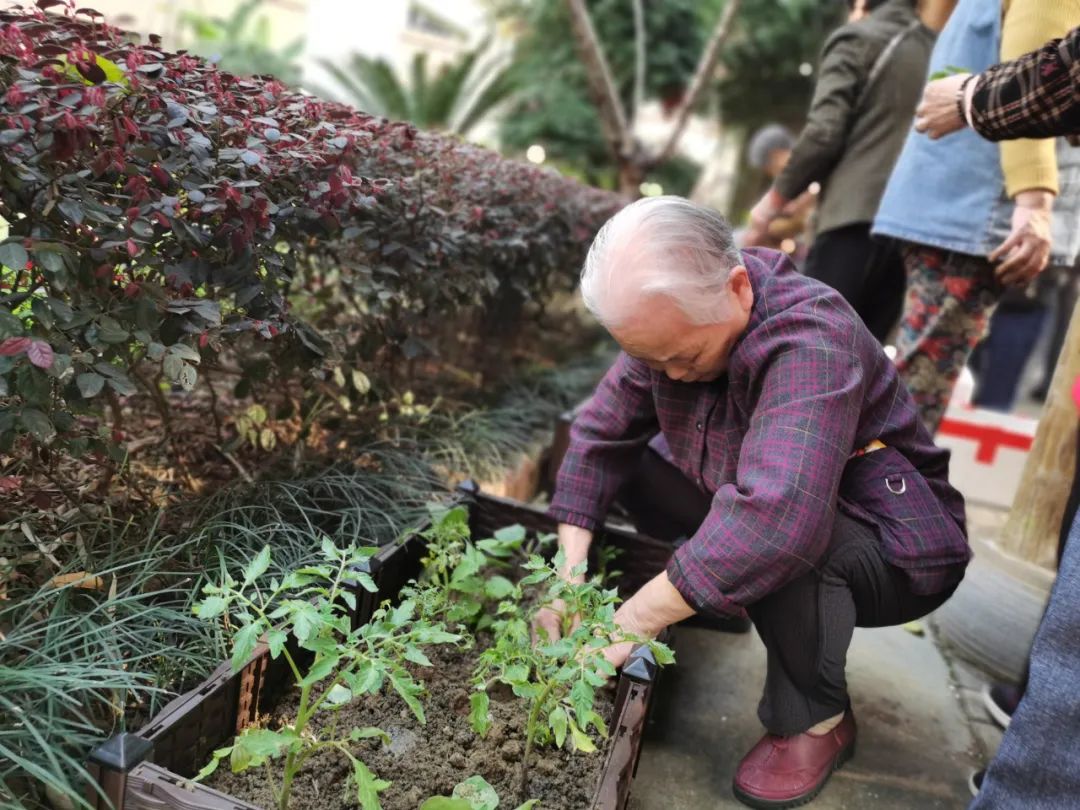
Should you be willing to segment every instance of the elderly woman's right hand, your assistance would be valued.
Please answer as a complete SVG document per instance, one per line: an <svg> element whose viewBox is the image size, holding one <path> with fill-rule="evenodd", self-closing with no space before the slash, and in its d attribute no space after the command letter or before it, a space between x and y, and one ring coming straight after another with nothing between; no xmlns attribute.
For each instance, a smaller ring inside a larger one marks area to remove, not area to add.
<svg viewBox="0 0 1080 810"><path fill-rule="evenodd" d="M929 82L924 89L922 100L916 109L915 126L916 131L926 134L933 140L964 128L966 123L958 104L958 98L965 81L971 74L963 73L952 75Z"/></svg>

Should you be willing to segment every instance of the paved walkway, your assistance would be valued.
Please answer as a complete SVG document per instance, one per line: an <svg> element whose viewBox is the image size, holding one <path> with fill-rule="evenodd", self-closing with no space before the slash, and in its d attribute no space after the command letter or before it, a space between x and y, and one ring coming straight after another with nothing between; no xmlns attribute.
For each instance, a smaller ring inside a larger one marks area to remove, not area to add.
<svg viewBox="0 0 1080 810"><path fill-rule="evenodd" d="M901 628L857 629L849 655L848 680L859 730L857 753L809 807L820 810L961 810L969 804L968 773L996 749L1002 734L987 718L979 698L984 676L963 662L947 658L933 639L933 616L921 623L925 633L920 636ZM731 780L738 762L763 733L755 714L765 673L765 650L756 634L732 635L680 627L675 642L678 664L664 673L649 725L630 804L631 810L725 810L744 807L731 796ZM985 509L969 509L969 529L993 536L999 530L1004 516Z"/></svg>
<svg viewBox="0 0 1080 810"><path fill-rule="evenodd" d="M948 665L929 635L919 637L899 627L857 631L849 656L848 676L859 732L857 756L838 773L811 807L823 810L892 810L965 808L970 798L966 782L969 770L981 759L979 741L974 737ZM679 664L665 673L649 728L630 804L632 810L743 808L731 795L731 779L738 761L763 733L754 712L764 677L765 650L755 633L737 636L696 629L680 629L675 643Z"/></svg>

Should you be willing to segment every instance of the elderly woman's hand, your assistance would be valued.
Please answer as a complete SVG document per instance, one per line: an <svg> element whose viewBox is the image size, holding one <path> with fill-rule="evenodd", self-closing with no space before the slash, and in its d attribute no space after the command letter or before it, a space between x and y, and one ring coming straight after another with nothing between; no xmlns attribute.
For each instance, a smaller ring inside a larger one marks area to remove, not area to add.
<svg viewBox="0 0 1080 810"><path fill-rule="evenodd" d="M949 76L929 82L924 89L922 100L916 109L915 128L918 132L927 134L933 140L964 128L966 123L958 103L958 98L965 81L971 74L963 73Z"/></svg>

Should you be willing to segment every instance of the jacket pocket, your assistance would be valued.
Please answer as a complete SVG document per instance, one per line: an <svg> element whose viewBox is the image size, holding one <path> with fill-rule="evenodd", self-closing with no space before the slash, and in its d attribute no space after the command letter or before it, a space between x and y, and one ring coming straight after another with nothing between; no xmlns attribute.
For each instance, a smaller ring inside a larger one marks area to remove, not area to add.
<svg viewBox="0 0 1080 810"><path fill-rule="evenodd" d="M840 483L839 507L854 517L869 521L879 528L885 557L893 564L907 568L925 568L965 561L971 556L964 530L946 508L927 480L902 453L890 446L850 460L847 464Z"/></svg>

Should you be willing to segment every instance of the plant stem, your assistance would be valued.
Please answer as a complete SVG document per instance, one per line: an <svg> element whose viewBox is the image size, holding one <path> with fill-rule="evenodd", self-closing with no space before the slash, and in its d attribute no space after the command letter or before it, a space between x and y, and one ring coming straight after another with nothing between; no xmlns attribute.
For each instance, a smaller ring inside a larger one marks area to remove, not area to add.
<svg viewBox="0 0 1080 810"><path fill-rule="evenodd" d="M528 782L528 770L529 758L531 753L540 711L554 687L554 682L550 682L545 686L544 690L531 707L527 723L526 734L526 743L522 759L518 790L518 799L520 803L526 802Z"/></svg>
<svg viewBox="0 0 1080 810"><path fill-rule="evenodd" d="M288 806L293 780L299 768L297 761L297 755L295 751L290 751L287 755L284 767L284 775L282 789L278 803L278 810L288 810ZM302 686L300 701L294 730L301 739L308 720L308 705L310 697L311 685Z"/></svg>

